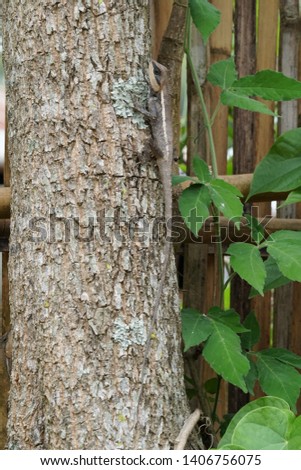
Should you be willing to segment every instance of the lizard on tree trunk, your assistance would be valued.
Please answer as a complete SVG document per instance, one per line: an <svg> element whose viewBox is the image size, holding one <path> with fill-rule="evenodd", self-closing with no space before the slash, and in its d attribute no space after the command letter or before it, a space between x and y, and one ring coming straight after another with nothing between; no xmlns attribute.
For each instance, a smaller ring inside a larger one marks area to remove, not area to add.
<svg viewBox="0 0 301 470"><path fill-rule="evenodd" d="M152 333L157 321L157 315L159 308L168 266L172 250L171 233L172 235L172 186L171 182L173 155L173 141L172 118L171 99L168 86L168 69L154 60L149 63L150 95L148 105L148 115L150 119L152 136L151 146L152 152L156 158L164 194L165 218L166 231L165 236L164 259L161 271L161 277L154 301L151 318L151 322L146 343L141 375L141 387L138 395L137 406L137 416L138 418L139 405L143 390L146 369L146 365L150 350L151 345Z"/></svg>

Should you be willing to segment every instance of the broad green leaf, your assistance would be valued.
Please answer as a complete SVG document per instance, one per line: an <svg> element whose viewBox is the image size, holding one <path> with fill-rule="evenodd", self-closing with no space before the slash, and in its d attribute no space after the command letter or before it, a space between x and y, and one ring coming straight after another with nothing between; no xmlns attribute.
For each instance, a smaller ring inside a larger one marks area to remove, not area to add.
<svg viewBox="0 0 301 470"><path fill-rule="evenodd" d="M269 291L269 290L277 288L287 284L291 281L286 277L285 277L279 269L278 265L275 260L270 255L264 263L267 274L263 291L264 293ZM251 287L249 298L253 298L254 296L259 295L259 292L255 289Z"/></svg>
<svg viewBox="0 0 301 470"><path fill-rule="evenodd" d="M172 177L172 185L175 186L179 184L181 184L187 181L196 182L196 179L188 176L182 175L176 175Z"/></svg>
<svg viewBox="0 0 301 470"><path fill-rule="evenodd" d="M237 72L235 66L234 60L231 56L228 60L222 60L215 63L211 66L207 75L207 80L214 85L221 87L224 90L229 88L237 78Z"/></svg>
<svg viewBox="0 0 301 470"><path fill-rule="evenodd" d="M266 273L263 260L257 247L249 244L243 243L235 243L230 245L227 251L227 254L231 255L230 260L230 264L233 269L240 277L248 282L252 286L262 295L263 293L263 289L266 276Z"/></svg>
<svg viewBox="0 0 301 470"><path fill-rule="evenodd" d="M290 429L289 435L288 448L290 450L300 450L301 448L301 416L298 416L294 421Z"/></svg>
<svg viewBox="0 0 301 470"><path fill-rule="evenodd" d="M249 450L276 450L287 449L287 437L288 431L295 419L294 414L288 410L283 410L268 406L255 410L251 411L240 420L233 432L231 443L235 445L237 444Z"/></svg>
<svg viewBox="0 0 301 470"><path fill-rule="evenodd" d="M261 388L266 394L280 397L287 401L295 413L296 410L296 402L300 394L301 382L301 375L292 367L273 358L260 353L256 354L257 358L258 378Z"/></svg>
<svg viewBox="0 0 301 470"><path fill-rule="evenodd" d="M246 385L243 377L248 373L250 366L249 362L246 357L242 354L240 342L238 335L233 332L228 326L216 321L212 321L213 327L213 331L206 343L203 350L203 356L213 369L227 381L241 388L246 394L247 390Z"/></svg>
<svg viewBox="0 0 301 470"><path fill-rule="evenodd" d="M281 398L270 396L266 396L250 402L239 410L235 415L231 421L226 431L219 444L218 448L222 448L222 446L226 445L231 444L232 440L233 433L236 427L240 420L250 412L254 410L269 406L275 409L285 410L289 410L289 406L287 402Z"/></svg>
<svg viewBox="0 0 301 470"><path fill-rule="evenodd" d="M193 158L193 168L194 172L201 183L205 183L209 182L212 178L209 168L206 162L198 157Z"/></svg>
<svg viewBox="0 0 301 470"><path fill-rule="evenodd" d="M249 450L245 448L234 444L227 444L229 445L221 446L223 447L218 446L218 449L221 450Z"/></svg>
<svg viewBox="0 0 301 470"><path fill-rule="evenodd" d="M286 76L282 73L271 70L262 70L253 75L243 77L233 83L231 89L237 92L242 93L248 96L258 96L266 100L281 101L296 99L301 98L301 82Z"/></svg>
<svg viewBox="0 0 301 470"><path fill-rule="evenodd" d="M255 170L248 199L256 194L267 192L287 192L299 188L301 180L301 128L297 128L289 131L279 137L271 148L269 152L257 166Z"/></svg>
<svg viewBox="0 0 301 470"><path fill-rule="evenodd" d="M290 438L288 441L287 445L287 449L290 450L301 450L301 437L299 434L298 436Z"/></svg>
<svg viewBox="0 0 301 470"><path fill-rule="evenodd" d="M243 323L244 327L249 330L241 335L241 340L242 348L248 351L252 349L255 344L259 341L260 337L260 328L256 317L254 313L250 312L245 319Z"/></svg>
<svg viewBox="0 0 301 470"><path fill-rule="evenodd" d="M212 32L216 29L220 22L221 14L219 10L206 0L189 0L189 6L191 15L194 23L201 35L203 40L205 44Z"/></svg>
<svg viewBox="0 0 301 470"><path fill-rule="evenodd" d="M265 235L263 226L259 223L258 219L246 213L245 218L247 219L248 223L248 227L250 228L251 234L252 239L258 244L264 239L264 235Z"/></svg>
<svg viewBox="0 0 301 470"><path fill-rule="evenodd" d="M253 361L250 360L250 369L245 379L248 391L251 395L254 395L254 387L256 382L258 378L258 373L256 365Z"/></svg>
<svg viewBox="0 0 301 470"><path fill-rule="evenodd" d="M180 197L179 202L179 208L182 216L187 226L192 232L196 236L198 236L198 233L204 223L206 219L209 215L209 207L211 203L210 195L207 186L199 184L194 184L188 188L183 191Z"/></svg>
<svg viewBox="0 0 301 470"><path fill-rule="evenodd" d="M243 195L233 186L219 179L213 179L208 186L208 187L212 200L217 209L226 217L230 219L236 219L238 224L242 216L243 210L243 206L239 197Z"/></svg>
<svg viewBox="0 0 301 470"><path fill-rule="evenodd" d="M210 184L214 186L215 187L221 188L240 198L244 197L243 196L239 189L234 186L231 184L221 179L213 179Z"/></svg>
<svg viewBox="0 0 301 470"><path fill-rule="evenodd" d="M301 357L294 353L286 349L280 348L270 348L268 349L262 350L261 349L260 354L268 357L271 357L291 366L301 369Z"/></svg>
<svg viewBox="0 0 301 470"><path fill-rule="evenodd" d="M205 315L199 314L201 313L194 309L184 309L181 314L182 318L182 334L184 342L185 347L184 351L186 351L191 347L196 346L206 340L213 330L213 326L209 319Z"/></svg>
<svg viewBox="0 0 301 470"><path fill-rule="evenodd" d="M238 313L233 309L225 310L223 310L218 307L214 307L210 309L207 316L215 321L221 322L230 328L236 333L242 333L250 331L245 327L241 325L240 321L240 317Z"/></svg>
<svg viewBox="0 0 301 470"><path fill-rule="evenodd" d="M295 204L296 203L301 202L301 187L298 188L290 193L287 198L278 208L281 208L287 206L291 204Z"/></svg>
<svg viewBox="0 0 301 470"><path fill-rule="evenodd" d="M221 95L221 101L224 105L237 107L241 109L248 110L254 112L258 112L263 114L272 115L274 116L274 114L263 102L252 99L238 92L234 92L231 88L230 90L224 90Z"/></svg>
<svg viewBox="0 0 301 470"><path fill-rule="evenodd" d="M268 253L275 259L282 274L292 281L297 281L301 282L301 233L287 230L281 230L270 236L266 243Z"/></svg>

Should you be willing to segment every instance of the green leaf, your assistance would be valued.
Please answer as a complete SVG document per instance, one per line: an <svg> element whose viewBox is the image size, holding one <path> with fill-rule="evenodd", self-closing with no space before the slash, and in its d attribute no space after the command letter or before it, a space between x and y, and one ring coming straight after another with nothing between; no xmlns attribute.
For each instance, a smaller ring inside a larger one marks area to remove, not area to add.
<svg viewBox="0 0 301 470"><path fill-rule="evenodd" d="M257 358L258 378L261 387L264 392L269 395L277 396L286 400L294 412L296 409L296 402L300 394L301 382L301 375L294 368L275 359L259 352L256 354Z"/></svg>
<svg viewBox="0 0 301 470"><path fill-rule="evenodd" d="M265 235L263 226L262 226L256 218L246 213L245 218L247 219L248 223L248 227L250 228L251 234L252 239L258 244L264 239L264 235Z"/></svg>
<svg viewBox="0 0 301 470"><path fill-rule="evenodd" d="M214 85L221 87L224 90L229 88L237 78L237 72L235 66L234 60L231 56L228 60L222 60L215 63L211 66L207 75L207 80Z"/></svg>
<svg viewBox="0 0 301 470"><path fill-rule="evenodd" d="M182 216L187 226L192 232L196 236L198 236L198 233L204 223L206 219L209 215L209 207L211 203L210 195L207 186L199 184L194 184L188 188L183 191L180 197L179 202L179 208Z"/></svg>
<svg viewBox="0 0 301 470"><path fill-rule="evenodd" d="M232 89L237 92L242 93L248 96L258 96L266 100L281 101L296 99L301 98L301 82L286 76L282 73L271 70L262 70L253 75L243 77L232 84Z"/></svg>
<svg viewBox="0 0 301 470"><path fill-rule="evenodd" d="M196 179L188 176L182 175L176 175L172 176L172 186L177 186L175 185L181 184L187 181L197 182L196 181Z"/></svg>
<svg viewBox="0 0 301 470"><path fill-rule="evenodd" d="M221 12L217 9L210 3L206 0L189 0L189 6L191 15L194 23L201 35L203 39L204 43L206 43L210 35L216 28L220 24Z"/></svg>
<svg viewBox="0 0 301 470"><path fill-rule="evenodd" d="M241 340L242 348L248 351L250 351L257 342L259 341L260 337L260 328L256 317L254 313L250 312L245 319L243 323L244 327L249 330L241 335Z"/></svg>
<svg viewBox="0 0 301 470"><path fill-rule="evenodd" d="M249 403L240 409L235 415L231 421L226 431L219 444L218 448L222 448L222 446L226 445L231 444L232 440L233 433L236 427L240 420L250 412L254 410L262 408L267 406L272 407L275 409L285 410L289 410L289 406L287 402L281 398L275 397L271 397L262 397Z"/></svg>
<svg viewBox="0 0 301 470"><path fill-rule="evenodd" d="M236 333L242 333L250 331L245 327L241 325L240 321L240 317L238 313L233 309L225 310L223 310L218 307L214 307L210 309L208 313L208 317L214 320L224 324L230 328Z"/></svg>
<svg viewBox="0 0 301 470"><path fill-rule="evenodd" d="M201 313L194 309L182 309L182 334L184 342L185 347L184 351L186 352L190 347L196 346L206 340L213 330L213 326L209 319L205 315L199 314Z"/></svg>
<svg viewBox="0 0 301 470"><path fill-rule="evenodd" d="M255 170L248 199L256 194L267 192L287 192L299 188L301 180L301 128L297 128L289 131L279 137L271 148L269 152L257 166Z"/></svg>
<svg viewBox="0 0 301 470"><path fill-rule="evenodd" d="M201 183L205 183L209 182L212 178L209 168L206 162L198 157L194 157L193 162L193 170L196 175Z"/></svg>
<svg viewBox="0 0 301 470"><path fill-rule="evenodd" d="M239 337L227 326L219 322L211 320L213 325L213 331L206 343L203 350L203 356L213 369L227 381L241 388L246 394L247 390L244 377L248 373L250 366L249 362L246 357L242 354Z"/></svg>
<svg viewBox="0 0 301 470"><path fill-rule="evenodd" d="M237 107L241 109L248 110L254 112L258 112L263 114L272 115L274 116L274 114L265 104L261 102L243 95L241 93L232 91L231 90L224 90L221 95L221 101L224 105Z"/></svg>
<svg viewBox="0 0 301 470"><path fill-rule="evenodd" d="M287 449L287 433L295 419L294 414L288 410L282 410L272 407L267 406L250 412L241 419L233 431L232 440L232 444L237 445L237 444L249 450L278 450Z"/></svg>
<svg viewBox="0 0 301 470"><path fill-rule="evenodd" d="M231 255L230 260L230 264L233 269L241 278L245 280L259 292L263 295L263 290L266 274L264 263L262 259L259 251L257 247L249 244L243 243L235 243L230 245L227 251L227 254Z"/></svg>
<svg viewBox="0 0 301 470"><path fill-rule="evenodd" d="M288 445L288 449L291 450L300 450L301 448L301 416L298 416L294 421L290 429L289 436Z"/></svg>
<svg viewBox="0 0 301 470"><path fill-rule="evenodd" d="M239 197L242 196L238 189L233 186L220 179L213 179L208 186L208 187L212 200L216 208L226 217L230 219L236 219L238 224L242 216L243 210L243 206Z"/></svg>
<svg viewBox="0 0 301 470"><path fill-rule="evenodd" d="M292 281L297 281L301 282L301 233L287 230L281 230L270 236L266 243L268 253L275 259L282 274Z"/></svg>
<svg viewBox="0 0 301 470"><path fill-rule="evenodd" d="M284 363L296 368L301 369L301 357L298 355L286 349L282 348L270 348L268 349L262 350L261 349L260 354L268 357L272 357L277 360Z"/></svg>
<svg viewBox="0 0 301 470"><path fill-rule="evenodd" d="M298 188L290 193L287 198L278 208L278 209L286 206L300 202L301 202L301 187Z"/></svg>
<svg viewBox="0 0 301 470"><path fill-rule="evenodd" d="M229 445L221 446L223 447L218 446L218 449L221 450L249 450L245 448L234 444L227 444Z"/></svg>
<svg viewBox="0 0 301 470"><path fill-rule="evenodd" d="M214 378L209 379L204 383L204 387L207 393L212 394L216 394L218 390L219 385L219 381L218 381L217 377L212 377Z"/></svg>
<svg viewBox="0 0 301 470"><path fill-rule="evenodd" d="M270 255L264 263L267 274L263 291L264 293L272 289L274 289L287 284L291 281L286 277L285 277L279 269L278 265L275 260ZM251 287L249 298L253 298L254 296L259 295L259 292L255 289Z"/></svg>
<svg viewBox="0 0 301 470"><path fill-rule="evenodd" d="M254 395L254 387L256 382L258 378L258 371L256 365L253 361L250 360L250 368L249 372L245 378L246 383L248 391L251 395Z"/></svg>

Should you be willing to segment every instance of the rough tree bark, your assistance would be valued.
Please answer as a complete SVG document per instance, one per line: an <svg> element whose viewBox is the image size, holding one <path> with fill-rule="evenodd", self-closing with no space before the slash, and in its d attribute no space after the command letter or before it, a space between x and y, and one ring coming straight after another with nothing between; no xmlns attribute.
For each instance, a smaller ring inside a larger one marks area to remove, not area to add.
<svg viewBox="0 0 301 470"><path fill-rule="evenodd" d="M131 101L143 102L147 98L148 86L145 74L150 54L149 1L145 0L97 1L39 0L15 1L6 3L4 33L12 196L11 245L9 270L14 351L8 429L10 449L95 449L170 448L188 415L183 379L178 301L175 266L171 263L159 314L159 324L152 343L147 371L147 381L140 405L138 425L133 429L145 345L151 319L154 294L159 285L163 239L153 243L149 238L150 227L159 213L163 218L163 196L154 160L140 161L150 132L141 115L134 111Z"/></svg>

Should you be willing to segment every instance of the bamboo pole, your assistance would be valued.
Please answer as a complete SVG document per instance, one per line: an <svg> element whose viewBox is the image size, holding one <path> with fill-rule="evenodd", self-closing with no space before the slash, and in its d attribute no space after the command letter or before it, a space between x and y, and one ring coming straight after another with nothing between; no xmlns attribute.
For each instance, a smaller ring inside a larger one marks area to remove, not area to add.
<svg viewBox="0 0 301 470"><path fill-rule="evenodd" d="M233 9L233 0L213 0L212 3L221 13L222 20L217 28L210 37L210 63L211 65L218 61L227 59L231 56L232 44ZM226 174L227 170L228 132L228 107L222 105L215 119L212 130L214 139L218 165L218 169L219 173ZM211 116L219 103L221 91L220 87L214 87L210 84L207 84L207 93L209 93L210 99Z"/></svg>
<svg viewBox="0 0 301 470"><path fill-rule="evenodd" d="M257 44L257 71L265 69L276 69L277 55L277 40L279 7L279 0L259 0L258 21ZM251 307L255 314L260 327L261 334L259 343L255 346L260 350L269 347L270 341L272 306L271 301L272 299L271 292L267 292L263 297L257 295L251 302ZM255 164L257 165L268 152L274 141L274 118L257 112L255 119ZM268 214L271 214L271 205L268 200L267 202L258 204L256 208L257 213L256 216L261 218ZM270 109L274 110L275 107L273 102L264 101ZM263 394L258 387L255 393L255 399ZM269 47L265 47L268 43Z"/></svg>
<svg viewBox="0 0 301 470"><path fill-rule="evenodd" d="M280 71L293 78L298 78L298 53L300 29L299 0L280 0L280 51L279 55L280 63ZM301 312L300 304L294 304L294 289L300 289L300 285L295 285L291 283L281 287L275 291L275 313L273 333L274 333L274 346L291 349L292 339L294 332L292 329L293 319L295 315L300 316ZM281 102L280 111L281 118L278 125L280 134L285 132L298 126L298 107L297 100L292 101ZM296 207L292 205L279 210L279 216L283 218L296 218Z"/></svg>
<svg viewBox="0 0 301 470"><path fill-rule="evenodd" d="M239 77L255 73L256 63L256 0L240 0L235 3L235 61ZM233 147L234 151L233 162L233 170L235 174L249 172L253 172L254 168L254 163L253 159L254 151L254 128L255 118L254 114L244 110L234 108L233 117ZM249 286L244 280L236 276L232 280L230 288L230 295L231 305L240 315L242 321L250 313ZM249 397L236 387L229 385L228 413L236 413L240 408L248 402ZM250 204L245 205L245 212L250 211Z"/></svg>

